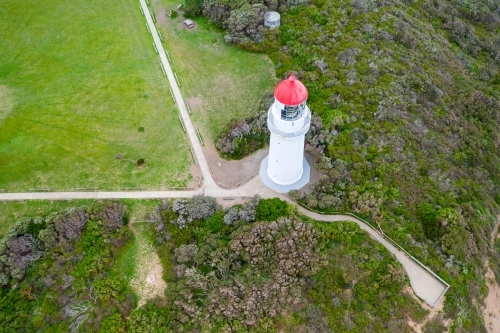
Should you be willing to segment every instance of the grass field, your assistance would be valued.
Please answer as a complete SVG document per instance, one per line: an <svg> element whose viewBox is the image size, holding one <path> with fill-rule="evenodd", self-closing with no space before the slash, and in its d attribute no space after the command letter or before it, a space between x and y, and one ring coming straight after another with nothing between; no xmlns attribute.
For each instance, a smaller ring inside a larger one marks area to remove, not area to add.
<svg viewBox="0 0 500 333"><path fill-rule="evenodd" d="M195 126L200 128L207 137L204 141L213 140L216 136L231 119L244 117L254 113L260 97L267 91L272 91L275 83L274 68L267 55L251 53L226 44L223 38L223 33L217 31L203 18L196 18L196 28L189 30L184 27L182 14L176 20L165 16L165 10L175 9L180 2L173 0L155 0L152 5L157 16L157 26L162 33L165 40L164 44L171 56L173 69L178 75L181 85L180 89L186 99L196 98L201 105L192 107L193 112L191 116Z"/></svg>
<svg viewBox="0 0 500 333"><path fill-rule="evenodd" d="M137 0L70 0L52 1L48 0L26 1L4 0L0 8L0 188L9 191L26 191L30 188L51 188L55 190L64 190L80 187L96 187L113 190L123 187L139 187L178 186L188 181L190 160L188 141L178 122L177 110L168 93L168 82L163 75ZM145 166L137 167L134 162L139 158L145 158Z"/></svg>

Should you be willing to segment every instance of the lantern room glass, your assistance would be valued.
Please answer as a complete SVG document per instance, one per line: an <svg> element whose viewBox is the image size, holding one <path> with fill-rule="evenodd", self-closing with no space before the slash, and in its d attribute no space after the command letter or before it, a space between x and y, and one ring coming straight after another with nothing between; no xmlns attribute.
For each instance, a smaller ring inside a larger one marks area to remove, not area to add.
<svg viewBox="0 0 500 333"><path fill-rule="evenodd" d="M303 103L298 105L292 106L285 106L285 108L281 110L281 119L287 121L293 121L299 119L302 115L304 111L306 102Z"/></svg>

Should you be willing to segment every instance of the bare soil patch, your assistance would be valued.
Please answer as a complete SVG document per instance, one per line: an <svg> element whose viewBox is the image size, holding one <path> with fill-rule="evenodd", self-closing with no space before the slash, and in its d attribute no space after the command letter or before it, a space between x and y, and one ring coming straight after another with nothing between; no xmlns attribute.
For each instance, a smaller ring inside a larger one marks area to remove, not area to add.
<svg viewBox="0 0 500 333"><path fill-rule="evenodd" d="M259 174L261 160L262 161L268 153L268 149L262 149L249 156L246 157L240 160L233 160L229 161L221 158L215 148L211 145L203 148L203 151L208 162L209 162L216 179L215 181L228 187L229 188L236 188L236 185L240 186Z"/></svg>
<svg viewBox="0 0 500 333"><path fill-rule="evenodd" d="M188 98L187 101L189 105L188 105L191 109L198 108L202 107L203 103L202 98L200 97L195 97L193 98Z"/></svg>
<svg viewBox="0 0 500 333"><path fill-rule="evenodd" d="M259 174L261 162L267 156L269 152L268 148L262 149L240 160L226 160L220 157L217 151L213 145L202 148L205 156L210 165L215 176L215 181L224 188L236 188L244 184ZM310 154L306 153L305 156L311 168L310 180L309 184L304 186L301 190L307 194L311 192L309 185L313 184L323 177L314 167L314 159Z"/></svg>
<svg viewBox="0 0 500 333"><path fill-rule="evenodd" d="M485 305L483 309L483 317L486 329L487 329L488 333L495 333L500 332L500 286L496 280L493 272L489 266L489 261L487 258L484 263L487 270L485 276L486 282L488 289L488 294L484 301ZM498 229L500 224L500 215L497 219L497 223L490 236L491 244L493 244L495 238L499 237L498 233Z"/></svg>
<svg viewBox="0 0 500 333"><path fill-rule="evenodd" d="M487 267L487 271L485 276L488 289L488 294L484 301L486 306L483 309L483 316L486 328L489 333L496 333L500 332L500 286L496 282L494 274L491 268Z"/></svg>
<svg viewBox="0 0 500 333"><path fill-rule="evenodd" d="M429 313L425 319L422 322L418 323L414 321L410 318L408 318L408 325L412 328L418 333L422 333L422 329L428 321L432 320L438 315L439 315L442 310L444 305L444 301L445 297L443 297L437 305L433 308L424 302L423 302L414 294L413 289L408 286L403 287L403 292L411 296L420 303L423 308L429 311ZM451 320L444 320L444 324L447 328L448 333L450 325L451 324Z"/></svg>
<svg viewBox="0 0 500 333"><path fill-rule="evenodd" d="M165 7L161 7L155 14L155 16L156 20L159 25L165 25L167 24L167 20L166 11Z"/></svg>
<svg viewBox="0 0 500 333"><path fill-rule="evenodd" d="M147 300L157 298L165 298L164 293L167 286L166 282L162 278L163 269L159 258L151 244L138 233L134 227L133 222L128 225L134 234L138 243L138 251L136 259L136 272L130 283L131 286L138 296L138 308L145 304Z"/></svg>
<svg viewBox="0 0 500 333"><path fill-rule="evenodd" d="M200 167L199 169L199 165L192 164L190 168L190 172L193 177L188 183L187 186L189 188L195 188L195 189L199 188L202 184L201 180L202 176L202 173Z"/></svg>

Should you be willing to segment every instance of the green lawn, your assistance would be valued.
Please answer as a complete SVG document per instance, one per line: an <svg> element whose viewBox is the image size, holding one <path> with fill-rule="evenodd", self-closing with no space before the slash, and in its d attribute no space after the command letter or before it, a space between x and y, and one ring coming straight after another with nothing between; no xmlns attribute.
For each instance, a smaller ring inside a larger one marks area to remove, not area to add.
<svg viewBox="0 0 500 333"><path fill-rule="evenodd" d="M184 19L181 14L177 19L166 18L163 9L175 9L180 2L175 0L155 0L152 4L155 11L158 15L157 25L164 38L164 44L172 59L172 66L179 78L183 95L186 99L197 98L203 103L197 107L192 107L193 113L191 117L194 123L207 136L204 141L213 140L222 129L231 119L244 117L255 113L259 99L264 93L273 89L275 84L274 66L266 55L251 53L226 44L223 38L223 33L217 31L209 25L206 19L200 18L193 19L197 24L197 28L189 30L184 27L182 23Z"/></svg>
<svg viewBox="0 0 500 333"><path fill-rule="evenodd" d="M188 141L179 124L177 117L178 112L168 92L168 81L163 75L137 0L71 0L51 1L47 0L27 1L3 0L0 9L0 188L9 191L26 191L30 188L51 188L55 190L65 190L77 187L99 187L115 191L121 187L138 187L178 186L186 183L191 176L189 172L190 158ZM136 167L134 161L142 157L146 162L144 167Z"/></svg>

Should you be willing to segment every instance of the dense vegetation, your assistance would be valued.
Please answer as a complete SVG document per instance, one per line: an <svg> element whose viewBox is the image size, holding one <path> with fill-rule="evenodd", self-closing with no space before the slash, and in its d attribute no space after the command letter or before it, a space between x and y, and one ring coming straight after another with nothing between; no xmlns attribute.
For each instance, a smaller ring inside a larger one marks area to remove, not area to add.
<svg viewBox="0 0 500 333"><path fill-rule="evenodd" d="M164 269L164 278L168 283L164 299L155 299L138 308L136 300L126 280L111 268L133 239L129 229L124 225L125 209L121 202L100 203L86 207L72 208L45 216L20 219L0 242L0 270L2 286L0 292L0 332L185 332L190 330L205 332L327 332L333 329L354 332L376 331L409 332L407 317L419 322L426 313L403 289L408 283L401 265L382 247L352 223L319 224L300 216L292 206L281 200L252 198L242 205L236 205L223 210L212 197L198 196L192 198L162 202L151 215L154 223L148 225Z"/></svg>
<svg viewBox="0 0 500 333"><path fill-rule="evenodd" d="M239 159L248 155L268 145L270 135L267 126L267 114L269 105L273 102L273 95L269 95L262 98L259 104L257 113L253 116L248 117L244 119L237 119L230 122L216 138L215 146L221 156L230 159Z"/></svg>
<svg viewBox="0 0 500 333"><path fill-rule="evenodd" d="M317 157L316 165L327 177L321 180L308 195L296 191L291 195L312 208L328 211L355 212L381 224L385 231L453 284L446 300L447 316L454 318L453 330L458 331L480 331L484 329L477 303L484 296L483 259L492 249L489 238L495 215L499 212L500 164L500 3L495 1L444 0L395 1L339 0L315 0L301 3L254 1L250 5L232 1L205 1L201 3L204 14L213 22L227 29L227 41L251 50L266 52L275 61L277 77L293 71L309 89L309 104L315 115L305 148ZM281 28L263 33L261 29L244 29L263 23L259 15L253 17L249 12L260 13L262 6L281 11ZM240 18L240 26L235 29L231 17Z"/></svg>
<svg viewBox="0 0 500 333"><path fill-rule="evenodd" d="M135 300L124 280L108 273L110 267L120 249L131 237L129 232L123 226L124 207L118 202L110 202L89 207L71 208L44 217L24 218L17 222L0 242L0 312L1 332L62 332L82 330L94 332L114 321L120 321L129 314L135 305Z"/></svg>
<svg viewBox="0 0 500 333"><path fill-rule="evenodd" d="M419 304L401 290L407 283L403 269L383 247L372 240L354 224L342 223L331 225L314 224L299 216L287 203L277 199L251 199L247 203L222 210L211 198L199 196L189 200L181 199L161 204L153 215L156 222L158 252L164 263L168 305L160 310L169 320L158 324L157 328L176 332L199 329L204 332L275 332L281 329L288 332L327 332L333 329L346 331L363 332L370 328L374 331L404 332L410 330L406 323L408 316L419 322L425 314ZM401 304L396 309L392 306L396 303ZM203 220L195 216L205 216Z"/></svg>

